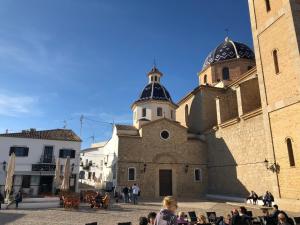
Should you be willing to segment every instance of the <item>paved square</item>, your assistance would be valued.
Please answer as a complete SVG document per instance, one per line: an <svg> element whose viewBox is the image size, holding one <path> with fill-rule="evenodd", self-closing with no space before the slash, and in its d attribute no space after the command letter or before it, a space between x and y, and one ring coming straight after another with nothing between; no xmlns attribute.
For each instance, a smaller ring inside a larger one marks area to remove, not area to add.
<svg viewBox="0 0 300 225"><path fill-rule="evenodd" d="M126 204L121 203L112 205L109 210L95 209L91 209L86 205L81 207L77 210L71 210L60 208L36 210L15 210L13 209L0 211L0 225L10 225L14 224L19 225L84 225L85 223L96 222L101 225L114 225L120 222L127 222L131 221L133 225L138 224L138 220L140 216L147 216L148 213L152 211L157 212L161 209L161 202L143 202L138 205ZM195 211L197 214L201 212L204 213L207 211L216 211L218 216L223 216L235 207L222 203L208 201L188 202L179 202L179 206L178 211ZM259 210L255 209L251 209L255 215L260 215Z"/></svg>

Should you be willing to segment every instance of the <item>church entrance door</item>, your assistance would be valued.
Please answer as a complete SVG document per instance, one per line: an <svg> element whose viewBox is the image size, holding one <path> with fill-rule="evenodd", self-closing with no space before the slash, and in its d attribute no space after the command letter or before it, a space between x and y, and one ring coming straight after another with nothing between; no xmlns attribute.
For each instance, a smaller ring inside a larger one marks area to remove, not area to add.
<svg viewBox="0 0 300 225"><path fill-rule="evenodd" d="M167 196L172 195L172 170L159 170L159 188L160 196Z"/></svg>

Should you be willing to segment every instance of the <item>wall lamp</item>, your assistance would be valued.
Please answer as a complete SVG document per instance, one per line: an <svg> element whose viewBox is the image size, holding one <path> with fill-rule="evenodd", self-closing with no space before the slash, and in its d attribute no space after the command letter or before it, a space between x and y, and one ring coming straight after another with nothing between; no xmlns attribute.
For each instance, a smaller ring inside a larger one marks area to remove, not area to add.
<svg viewBox="0 0 300 225"><path fill-rule="evenodd" d="M266 168L266 169L272 171L274 173L278 173L280 169L280 166L276 163L272 163L274 164L269 165L269 161L266 159L264 160L264 164Z"/></svg>
<svg viewBox="0 0 300 225"><path fill-rule="evenodd" d="M189 168L189 165L185 165L184 171L186 172L184 173L187 173Z"/></svg>
<svg viewBox="0 0 300 225"><path fill-rule="evenodd" d="M146 172L147 164L144 164L144 169L143 167L144 174Z"/></svg>
<svg viewBox="0 0 300 225"><path fill-rule="evenodd" d="M6 163L7 165L6 161L3 161L2 165L3 163L3 169L5 172L6 168Z"/></svg>
<svg viewBox="0 0 300 225"><path fill-rule="evenodd" d="M71 166L71 171L73 172L75 165L73 162Z"/></svg>

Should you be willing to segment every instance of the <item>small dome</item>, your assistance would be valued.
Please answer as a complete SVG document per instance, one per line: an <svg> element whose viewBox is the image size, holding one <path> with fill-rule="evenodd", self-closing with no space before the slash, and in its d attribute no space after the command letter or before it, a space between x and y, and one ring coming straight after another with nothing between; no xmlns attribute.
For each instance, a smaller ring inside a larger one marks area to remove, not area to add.
<svg viewBox="0 0 300 225"><path fill-rule="evenodd" d="M138 100L137 101L153 100L168 101L172 103L174 103L173 102L169 93L165 87L159 83L150 83L144 88Z"/></svg>
<svg viewBox="0 0 300 225"><path fill-rule="evenodd" d="M231 40L227 37L223 43L222 43L216 48L211 52L209 54L205 60L203 67L203 69L212 64L217 62L240 58L254 60L255 56L251 48L246 45L242 43L236 42Z"/></svg>

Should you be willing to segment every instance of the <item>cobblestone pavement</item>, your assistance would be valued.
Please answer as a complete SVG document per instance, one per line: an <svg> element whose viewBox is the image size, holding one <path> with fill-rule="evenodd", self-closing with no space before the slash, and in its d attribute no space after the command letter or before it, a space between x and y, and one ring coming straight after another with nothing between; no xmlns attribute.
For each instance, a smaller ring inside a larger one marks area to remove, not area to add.
<svg viewBox="0 0 300 225"><path fill-rule="evenodd" d="M0 225L10 225L14 224L19 225L83 225L87 223L96 222L101 225L115 225L119 222L127 222L131 221L133 225L138 224L138 218L141 216L147 216L148 213L152 211L157 212L160 210L161 204L160 202L143 202L138 205L126 204L121 203L112 205L108 210L96 209L91 209L86 205L81 207L77 210L72 210L60 208L37 210L16 210L12 209L8 210L0 210ZM209 211L216 211L218 216L224 215L234 208L232 206L222 203L207 201L199 201L195 202L183 202L179 203L178 211L194 211L197 213ZM258 209L251 209L255 215L260 214Z"/></svg>

